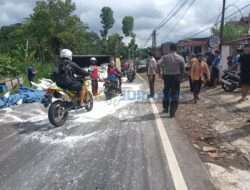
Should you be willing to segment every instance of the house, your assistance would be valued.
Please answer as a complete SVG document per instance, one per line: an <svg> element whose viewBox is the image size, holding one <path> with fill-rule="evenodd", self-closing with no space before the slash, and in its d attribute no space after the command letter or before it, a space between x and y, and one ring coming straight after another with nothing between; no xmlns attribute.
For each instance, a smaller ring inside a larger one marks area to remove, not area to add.
<svg viewBox="0 0 250 190"><path fill-rule="evenodd" d="M237 40L235 40L222 44L222 52L221 50L222 56L221 54L222 58L222 70L226 70L227 68L227 57L231 55L235 55L237 53L237 49L241 49L245 47L246 46L250 46L250 35L248 35L246 36L241 38Z"/></svg>
<svg viewBox="0 0 250 190"><path fill-rule="evenodd" d="M193 38L184 40L180 40L177 44L179 48L180 52L185 52L185 53L190 55L191 54L204 54L209 51L209 39L208 37L206 38Z"/></svg>

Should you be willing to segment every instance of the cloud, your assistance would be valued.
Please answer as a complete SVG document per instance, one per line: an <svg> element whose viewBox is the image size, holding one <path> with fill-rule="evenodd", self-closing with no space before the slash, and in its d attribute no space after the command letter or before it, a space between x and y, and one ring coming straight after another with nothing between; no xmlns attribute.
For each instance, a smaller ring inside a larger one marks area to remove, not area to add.
<svg viewBox="0 0 250 190"><path fill-rule="evenodd" d="M114 0L93 0L89 1L83 0L73 0L77 8L75 13L80 17L83 22L87 23L90 29L99 33L102 27L100 21L100 11L103 6L110 6L114 12L115 22L114 26L110 32L112 33L117 32L122 34L121 28L122 26L121 22L124 16L133 16L135 19L135 26L134 30L137 35L137 40L141 45L145 43L146 40L152 31L173 8L176 4L180 3L180 0L170 0L166 1L160 0L128 0L124 1ZM181 12L157 32L158 43L164 42L170 40L176 41L183 38L188 34L196 33L202 29L205 30L199 36L205 36L209 35L209 26L216 22L216 19L221 11L222 2L217 0L196 0L195 4L186 12L188 6L184 7ZM36 0L0 0L0 26L11 24L23 21L24 18L29 16L32 12L32 10L35 5ZM240 7L249 3L249 0L227 0L227 6L232 4ZM232 6L226 10L226 16L238 9ZM244 11L245 14L250 11L250 7ZM237 17L240 17L238 13ZM190 4L191 0L189 0Z"/></svg>
<svg viewBox="0 0 250 190"><path fill-rule="evenodd" d="M17 23L17 22L21 22L24 18L28 17L32 12L32 10L35 4L35 0L28 0L20 2L19 0L1 0L0 5L0 11L1 9L0 16L0 26Z"/></svg>

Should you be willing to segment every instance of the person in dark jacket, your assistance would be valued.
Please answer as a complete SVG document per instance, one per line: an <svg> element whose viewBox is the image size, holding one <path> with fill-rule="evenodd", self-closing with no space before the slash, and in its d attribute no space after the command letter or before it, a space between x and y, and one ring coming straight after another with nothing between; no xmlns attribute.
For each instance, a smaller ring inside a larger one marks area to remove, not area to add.
<svg viewBox="0 0 250 190"><path fill-rule="evenodd" d="M244 49L244 54L240 56L239 63L240 61L240 74L241 92L241 99L239 101L241 102L247 100L247 96L250 90L250 46Z"/></svg>
<svg viewBox="0 0 250 190"><path fill-rule="evenodd" d="M82 106L84 102L85 91L83 86L83 82L84 78L85 77L89 75L89 73L84 70L75 63L72 60L72 53L71 51L67 49L63 49L62 51L61 49L60 56L61 60L59 64L58 69L59 76L57 81L56 82L57 85L62 88L65 89L78 92L80 93L80 105ZM77 79L74 75L78 75L82 76L82 80Z"/></svg>
<svg viewBox="0 0 250 190"><path fill-rule="evenodd" d="M28 67L27 74L28 79L31 85L31 82L33 82L35 78L36 74L36 69L35 71L34 65L30 65L32 66Z"/></svg>

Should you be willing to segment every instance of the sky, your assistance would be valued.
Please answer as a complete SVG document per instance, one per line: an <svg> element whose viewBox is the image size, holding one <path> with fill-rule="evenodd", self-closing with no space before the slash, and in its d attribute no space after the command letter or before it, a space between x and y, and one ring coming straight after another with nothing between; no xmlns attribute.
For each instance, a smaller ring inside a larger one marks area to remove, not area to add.
<svg viewBox="0 0 250 190"><path fill-rule="evenodd" d="M190 36L202 30L205 31L193 37L205 37L210 35L210 26L213 26L222 8L222 0L196 0L190 8L189 6L193 0L112 0L72 0L76 5L76 14L80 17L83 22L87 23L91 31L99 32L101 28L100 19L100 11L102 7L107 6L111 7L114 12L115 23L111 31L111 33L117 32L122 34L121 30L122 24L121 24L123 16L133 16L135 20L135 24L134 31L136 34L137 43L142 47L150 45L151 41L146 44L148 38L152 32L153 29L156 28L176 5L186 1L188 2L184 8L180 10L178 14L157 31L157 43L158 45L167 41L177 41ZM21 22L32 13L36 0L0 0L0 26L12 24L19 22ZM227 0L227 5L226 16L237 11L237 7L242 7L250 3L249 0ZM247 15L250 13L250 6L241 13ZM232 19L240 18L240 12L238 12ZM227 16L225 20L229 20ZM125 39L127 42L129 39Z"/></svg>

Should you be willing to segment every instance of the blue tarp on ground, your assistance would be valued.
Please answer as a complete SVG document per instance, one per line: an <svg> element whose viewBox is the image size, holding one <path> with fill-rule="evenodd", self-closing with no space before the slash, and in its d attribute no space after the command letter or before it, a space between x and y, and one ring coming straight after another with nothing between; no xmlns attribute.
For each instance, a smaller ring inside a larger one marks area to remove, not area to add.
<svg viewBox="0 0 250 190"><path fill-rule="evenodd" d="M27 103L40 102L42 99L44 95L44 92L39 90L32 89L30 88L22 87L14 94L9 95L11 96L5 97L0 97L0 108L9 107L13 105L17 105L19 103L17 102Z"/></svg>

